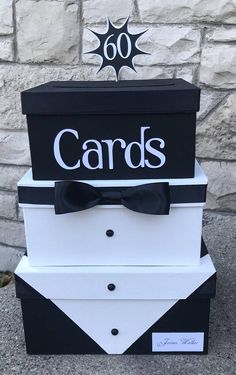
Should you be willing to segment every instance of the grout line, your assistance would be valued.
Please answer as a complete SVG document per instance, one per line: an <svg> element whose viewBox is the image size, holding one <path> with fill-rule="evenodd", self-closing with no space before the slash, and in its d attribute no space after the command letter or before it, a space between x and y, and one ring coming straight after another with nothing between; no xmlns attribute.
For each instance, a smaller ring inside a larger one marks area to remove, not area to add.
<svg viewBox="0 0 236 375"><path fill-rule="evenodd" d="M223 104L227 101L227 98L232 94L230 93L226 93L226 95L217 103L216 104L214 107L212 107L202 119L198 121L198 125L196 126L201 126L199 125L203 122L205 122L210 115L214 112Z"/></svg>
<svg viewBox="0 0 236 375"><path fill-rule="evenodd" d="M23 220L22 221L19 217L19 211L20 213L19 209L18 194L16 194L15 205L16 216L18 221L22 222Z"/></svg>
<svg viewBox="0 0 236 375"><path fill-rule="evenodd" d="M11 245L1 242L0 241L0 245L3 246L10 248L20 249L18 250L23 251L21 250L25 251L26 249L26 247L16 246Z"/></svg>
<svg viewBox="0 0 236 375"><path fill-rule="evenodd" d="M177 72L178 68L176 65L174 68L173 77L171 78L176 79L177 75Z"/></svg>
<svg viewBox="0 0 236 375"><path fill-rule="evenodd" d="M12 37L14 37L14 33L10 33L12 34L8 34L4 35L5 34L1 35L0 36L0 41L3 40L12 40Z"/></svg>
<svg viewBox="0 0 236 375"><path fill-rule="evenodd" d="M6 217L2 216L0 216L0 220L7 222L18 223L23 223L23 220L14 219L10 219Z"/></svg>
<svg viewBox="0 0 236 375"><path fill-rule="evenodd" d="M207 28L206 27L202 27L200 31L200 41L199 50L200 48L199 57L199 63L196 70L193 78L193 82L198 85L199 85L200 79L200 75L201 63L202 53L203 47L205 43L205 40Z"/></svg>
<svg viewBox="0 0 236 375"><path fill-rule="evenodd" d="M21 128L15 128L17 129L11 128L0 128L0 132L16 133L23 133L28 134L27 129Z"/></svg>
<svg viewBox="0 0 236 375"><path fill-rule="evenodd" d="M79 0L78 1L78 11L79 29L79 35L78 46L79 60L79 64L80 66L83 60L83 35L84 29L83 12L83 1Z"/></svg>
<svg viewBox="0 0 236 375"><path fill-rule="evenodd" d="M17 164L9 163L10 164L0 162L0 166L5 167L13 167L26 168L30 168L31 166L31 164L25 164L27 165L23 164L19 164L21 165Z"/></svg>
<svg viewBox="0 0 236 375"><path fill-rule="evenodd" d="M216 210L211 209L207 208L205 208L203 209L204 213L209 213L219 215L219 214L223 216L231 216L235 217L235 213L236 213L235 211L231 211L219 210L220 209Z"/></svg>
<svg viewBox="0 0 236 375"><path fill-rule="evenodd" d="M178 26L181 27L191 27L195 28L204 27L218 27L222 28L222 26L230 26L236 28L236 24L230 24L203 22L194 22L182 23L178 22L174 23L166 22L160 23L162 22L148 22L146 21L142 22L141 20L138 22L134 21L130 21L130 25L139 26L154 27L161 27L165 26L172 27ZM84 23L87 25L93 26L103 26L107 23L104 21L102 21L97 22L88 22ZM120 21L120 20L115 23L118 25L122 25L124 21ZM136 1L138 0L134 0L134 4Z"/></svg>
<svg viewBox="0 0 236 375"><path fill-rule="evenodd" d="M138 1L137 0L133 0L134 13L134 17L138 19L137 20L141 21L139 8L138 3Z"/></svg>
<svg viewBox="0 0 236 375"><path fill-rule="evenodd" d="M215 90L217 92L225 92L232 93L236 91L236 85L235 88L229 89L231 88L223 88L212 86L207 85L201 82L200 84L199 82L199 87L203 89L210 90Z"/></svg>
<svg viewBox="0 0 236 375"><path fill-rule="evenodd" d="M18 60L18 56L17 39L17 34L16 17L16 2L17 1L13 0L12 7L13 25L13 53L14 53L13 57L14 61L16 61Z"/></svg>
<svg viewBox="0 0 236 375"><path fill-rule="evenodd" d="M0 187L0 193L9 193L17 195L15 194L17 194L17 190L7 189L6 189L2 187Z"/></svg>
<svg viewBox="0 0 236 375"><path fill-rule="evenodd" d="M202 157L197 155L197 157L196 155L197 160L204 162L215 162L224 163L222 162L227 163L235 163L236 161L236 159L223 159L215 158L217 159L206 157Z"/></svg>
<svg viewBox="0 0 236 375"><path fill-rule="evenodd" d="M222 45L226 44L227 45L231 45L236 46L236 38L235 36L235 40L230 40L232 41L228 40L229 41L223 40L216 40L208 41L207 43L211 45L211 46L218 45Z"/></svg>

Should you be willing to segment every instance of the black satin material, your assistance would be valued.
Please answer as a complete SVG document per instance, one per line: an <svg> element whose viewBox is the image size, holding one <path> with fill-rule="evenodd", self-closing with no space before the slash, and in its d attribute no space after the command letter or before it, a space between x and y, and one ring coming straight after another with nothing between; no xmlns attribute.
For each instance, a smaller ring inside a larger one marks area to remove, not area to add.
<svg viewBox="0 0 236 375"><path fill-rule="evenodd" d="M146 214L159 215L169 215L170 199L169 185L167 182L161 183L151 183L128 188L121 191L117 190L109 191L104 191L102 192L96 188L86 183L71 181L55 182L55 214L61 214L86 210L99 204L120 204L133 211Z"/></svg>

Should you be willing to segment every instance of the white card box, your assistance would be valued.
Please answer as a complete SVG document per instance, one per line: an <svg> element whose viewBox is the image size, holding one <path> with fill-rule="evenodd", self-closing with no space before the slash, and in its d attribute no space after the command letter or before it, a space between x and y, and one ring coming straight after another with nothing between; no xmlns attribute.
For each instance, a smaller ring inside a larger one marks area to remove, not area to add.
<svg viewBox="0 0 236 375"><path fill-rule="evenodd" d="M206 196L207 178L198 163L196 161L195 178L162 180L124 180L88 181L95 187L107 187L116 188L133 186L155 182L169 182L171 199L170 211L169 215L152 215L134 212L120 205L101 205L82 211L60 215L56 215L53 204L55 181L33 181L31 170L19 181L18 188L20 205L23 209L25 226L27 249L30 265L35 266L107 265L199 265L202 224L202 214ZM110 238L107 234L110 229L113 234Z"/></svg>

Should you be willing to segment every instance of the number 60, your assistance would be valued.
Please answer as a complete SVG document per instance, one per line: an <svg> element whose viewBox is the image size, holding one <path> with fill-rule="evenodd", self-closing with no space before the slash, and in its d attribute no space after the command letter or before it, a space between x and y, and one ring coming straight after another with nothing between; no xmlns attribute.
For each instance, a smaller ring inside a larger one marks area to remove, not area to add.
<svg viewBox="0 0 236 375"><path fill-rule="evenodd" d="M116 57L117 53L124 59L128 58L130 56L131 52L131 47L132 49L130 37L125 33L121 33L118 37L116 43L116 44L111 42L109 43L108 43L110 39L111 38L115 35L113 34L112 34L105 40L103 48L105 58L110 61L114 59ZM127 50L126 54L123 53L121 48L121 44L122 38L125 38L126 40L127 46ZM112 49L112 54L108 55L108 48L111 49Z"/></svg>

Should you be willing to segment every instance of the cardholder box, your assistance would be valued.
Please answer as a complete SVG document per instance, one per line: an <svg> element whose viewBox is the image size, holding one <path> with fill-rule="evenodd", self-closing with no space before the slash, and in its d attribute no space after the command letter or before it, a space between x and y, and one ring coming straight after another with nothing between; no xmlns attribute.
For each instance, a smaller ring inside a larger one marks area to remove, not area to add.
<svg viewBox="0 0 236 375"><path fill-rule="evenodd" d="M202 225L202 216L206 195L207 179L198 163L196 161L195 177L191 179L168 179L170 192L170 210L169 215L153 215L134 212L121 205L100 205L83 211L57 215L54 210L55 194L55 181L34 181L30 170L19 182L18 189L20 206L23 210L25 226L27 250L30 264L34 266L109 265L198 265L200 258L200 248ZM112 190L123 189L148 182L156 182L164 180L135 180L103 181L97 180L90 183L102 190L108 187ZM108 236L110 230L113 235Z"/></svg>
<svg viewBox="0 0 236 375"><path fill-rule="evenodd" d="M22 112L27 115L27 120L34 180L64 180L73 179L77 180L118 179L189 178L194 176L196 113L199 109L200 89L193 85L181 79L169 79L167 80L146 80L109 82L105 81L97 82L51 82L22 92Z"/></svg>
<svg viewBox="0 0 236 375"><path fill-rule="evenodd" d="M21 301L27 352L32 354L156 354L165 352L176 353L191 353L202 354L207 352L209 322L210 298L214 297L216 278L215 269L203 243L200 266L186 267L79 267L30 267L27 257L23 257L15 272L16 284L16 294Z"/></svg>

